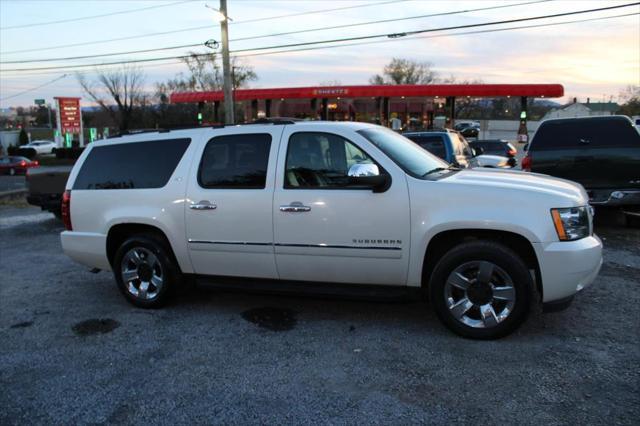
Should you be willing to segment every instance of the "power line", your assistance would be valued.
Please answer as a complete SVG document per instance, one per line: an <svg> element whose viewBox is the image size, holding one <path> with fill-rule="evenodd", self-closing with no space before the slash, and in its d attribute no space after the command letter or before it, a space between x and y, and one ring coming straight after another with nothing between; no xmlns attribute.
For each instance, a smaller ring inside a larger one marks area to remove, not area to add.
<svg viewBox="0 0 640 426"><path fill-rule="evenodd" d="M203 43L194 43L196 44L191 44L167 47L120 52L109 53L93 55L87 55L71 57L36 59L9 61L0 61L0 64L19 64L24 63L47 62L52 62L85 59L132 54L171 50L194 47L203 46Z"/></svg>
<svg viewBox="0 0 640 426"><path fill-rule="evenodd" d="M472 24L461 25L445 27L428 29L410 31L398 33L392 33L350 37L330 40L307 42L293 43L285 45L280 45L279 48L305 46L339 42L363 40L383 37L394 38L398 38L425 33L480 27L544 19L588 13L640 5L640 2L626 4L607 7L546 15L524 18L518 18L506 20ZM235 50L234 53L239 52L265 50L273 49L274 47L265 46L261 47Z"/></svg>
<svg viewBox="0 0 640 426"><path fill-rule="evenodd" d="M1 71L0 71L2 78L5 79L31 78L33 76L43 76L60 74L63 71L51 71L21 72L9 75ZM154 68L178 64L184 64L183 60L170 59L172 60L161 61L145 64L137 65L142 68ZM89 72L90 73L115 68L120 64L113 65L102 65L99 70L97 69L92 70L90 69L72 69L67 71Z"/></svg>
<svg viewBox="0 0 640 426"><path fill-rule="evenodd" d="M394 18L350 24L345 24L326 27L313 28L309 29L286 32L246 37L234 39L229 41L242 41L270 37L290 35L327 30L347 28L351 27L362 26L400 21L419 19L433 17L446 16L458 14L507 8L528 5L532 4L549 2L555 0L535 0L525 2L494 6L471 9L467 9L437 13L398 18Z"/></svg>
<svg viewBox="0 0 640 426"><path fill-rule="evenodd" d="M355 41L386 37L389 38L396 38L432 32L447 31L462 29L529 21L581 14L596 12L640 5L640 2L626 4L585 10L530 17L463 25L417 30L400 33L390 33L350 37L326 40L294 43L274 46L266 46L243 49L237 49L230 53L235 53L283 48L308 46L331 43ZM195 56L205 56L209 54L204 54L186 55L167 57L163 57L118 61L106 63L99 63L79 65L55 66L48 67L28 68L6 69L0 71L27 71L42 70L69 69L82 67L112 65L131 63L142 63L173 59L183 59Z"/></svg>
<svg viewBox="0 0 640 426"><path fill-rule="evenodd" d="M122 37L88 42L74 43L70 44L29 49L2 52L3 55L50 50L99 44L142 38L166 35L184 32L188 32L206 29L211 29L220 24L192 27L175 30L165 31L139 35ZM410 1L408 0L391 0L381 2L328 9L319 10L267 17L241 21L233 21L229 23L232 25L237 25L262 21L279 19L298 16L328 12L339 11L350 9L378 6L389 4Z"/></svg>
<svg viewBox="0 0 640 426"><path fill-rule="evenodd" d="M409 1L410 0L389 0L381 2L373 3L369 3L358 5L347 6L329 9L325 9L312 11L300 12L276 16L260 18L256 18L247 20L239 21L231 21L230 24L234 25L259 22L269 20L293 17L329 12L346 10L359 8L370 7Z"/></svg>
<svg viewBox="0 0 640 426"><path fill-rule="evenodd" d="M21 92L4 98L1 98L0 101L5 101L22 95L36 90L51 84L68 76L68 74L65 74L61 76L54 79L43 84Z"/></svg>
<svg viewBox="0 0 640 426"><path fill-rule="evenodd" d="M81 17L52 21L19 25L4 27L0 27L0 30L7 30L33 27L40 26L45 26L80 21L85 20L89 20L112 16L132 13L154 9L167 7L190 2L191 0L184 0L177 2L146 7L113 12L103 14Z"/></svg>
<svg viewBox="0 0 640 426"><path fill-rule="evenodd" d="M266 52L252 53L237 55L232 55L235 57L244 57L261 56L294 52L308 51L360 45L368 45L409 40L432 38L438 38L467 35L482 34L514 30L536 28L555 26L569 24L611 19L624 17L640 15L640 12L632 13L600 17L559 22L540 24L491 29L475 31L471 31L424 36L415 36L408 39L404 38L391 38L382 40L337 44L333 44L326 46L316 46ZM175 60L159 64L145 64L140 66L145 68L149 67L179 64L184 62ZM40 73L20 73L21 76L27 75L31 76L38 75L48 75L55 74L55 72L42 72ZM117 62L112 64L101 64L104 66L118 65L122 62ZM201 53L194 56L202 56L211 55L211 53ZM193 55L187 55L170 59L190 57ZM82 64L75 67L84 67ZM86 65L90 67L96 65Z"/></svg>
<svg viewBox="0 0 640 426"><path fill-rule="evenodd" d="M523 29L539 28L569 24L602 20L640 15L640 12L632 13L585 19L533 25L527 25L494 29L460 32L445 34L412 37L408 40L424 39L440 38L467 35L472 35ZM234 55L234 57L245 57L262 56L292 52L308 51L326 49L340 47L345 47L395 42L407 40L404 38L390 38L392 39L361 42L335 44L327 46L317 46L304 48L255 53L253 54Z"/></svg>
<svg viewBox="0 0 640 426"><path fill-rule="evenodd" d="M431 17L444 16L471 12L491 10L547 2L553 0L536 0L519 3L479 8L444 12L440 13L379 20L351 24L347 24L293 31L260 35L234 39L229 40L233 42L297 34L327 30L339 29L400 21L413 20ZM196 43L169 47L119 52L91 55L57 58L33 59L10 61L0 61L0 64L12 64L61 61L85 59L132 54L153 52L195 47L202 46L202 43Z"/></svg>

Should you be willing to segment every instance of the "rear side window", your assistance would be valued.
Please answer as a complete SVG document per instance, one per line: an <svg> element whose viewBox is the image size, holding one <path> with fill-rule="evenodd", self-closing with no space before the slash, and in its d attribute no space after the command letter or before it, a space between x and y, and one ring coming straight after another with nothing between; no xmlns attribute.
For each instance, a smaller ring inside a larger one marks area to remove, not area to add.
<svg viewBox="0 0 640 426"><path fill-rule="evenodd" d="M640 135L628 120L620 118L610 119L572 120L554 120L542 123L532 141L530 150L543 150L589 148L612 147L640 147Z"/></svg>
<svg viewBox="0 0 640 426"><path fill-rule="evenodd" d="M490 144L490 148L492 151L499 152L504 152L505 150L505 145L499 142L494 142Z"/></svg>
<svg viewBox="0 0 640 426"><path fill-rule="evenodd" d="M444 142L442 137L433 135L434 136L407 135L407 137L416 143L421 147L431 153L442 159L446 159L446 150Z"/></svg>
<svg viewBox="0 0 640 426"><path fill-rule="evenodd" d="M115 144L93 147L83 164L74 183L73 189L137 189L160 188L165 186L190 143L191 139L186 138Z"/></svg>
<svg viewBox="0 0 640 426"><path fill-rule="evenodd" d="M272 139L270 134L242 134L215 137L208 142L203 154L198 174L198 181L201 187L208 188L230 189L234 188L253 189L265 189L266 177L270 148Z"/></svg>

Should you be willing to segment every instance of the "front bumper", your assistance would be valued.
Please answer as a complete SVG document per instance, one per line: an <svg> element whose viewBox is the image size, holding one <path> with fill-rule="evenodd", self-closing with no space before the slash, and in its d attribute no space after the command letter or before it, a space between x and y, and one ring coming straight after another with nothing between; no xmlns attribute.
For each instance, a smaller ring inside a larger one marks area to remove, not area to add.
<svg viewBox="0 0 640 426"><path fill-rule="evenodd" d="M594 235L580 240L533 244L537 256L541 274L543 303L558 301L568 298L587 287L594 281L599 272L602 265L602 241Z"/></svg>

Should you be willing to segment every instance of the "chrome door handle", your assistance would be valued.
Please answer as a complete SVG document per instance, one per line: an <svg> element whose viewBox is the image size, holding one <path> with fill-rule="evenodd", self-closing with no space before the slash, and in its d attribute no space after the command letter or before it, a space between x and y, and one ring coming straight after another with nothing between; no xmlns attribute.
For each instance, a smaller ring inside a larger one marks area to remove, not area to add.
<svg viewBox="0 0 640 426"><path fill-rule="evenodd" d="M288 205L281 205L279 208L281 212L309 212L311 209L311 207L303 205L301 202L293 202Z"/></svg>
<svg viewBox="0 0 640 426"><path fill-rule="evenodd" d="M217 208L217 205L213 204L208 201L203 200L196 204L192 204L188 207L193 210L213 210Z"/></svg>

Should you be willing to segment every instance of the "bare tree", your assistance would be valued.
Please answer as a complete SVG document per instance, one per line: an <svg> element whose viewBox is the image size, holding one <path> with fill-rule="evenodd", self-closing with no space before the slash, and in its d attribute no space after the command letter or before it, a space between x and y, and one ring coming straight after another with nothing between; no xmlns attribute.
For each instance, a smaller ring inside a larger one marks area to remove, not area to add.
<svg viewBox="0 0 640 426"><path fill-rule="evenodd" d="M188 68L188 74L180 73L173 78L162 83L156 84L156 96L163 102L168 102L168 93L176 91L212 91L221 90L223 85L223 76L220 67L217 62L215 53L204 55L192 52L189 56L181 59ZM257 80L258 77L251 67L243 64L234 57L231 62L232 68L232 81L234 89L246 87L250 81Z"/></svg>
<svg viewBox="0 0 640 426"><path fill-rule="evenodd" d="M146 96L143 89L145 76L143 72L138 68L125 65L121 68L113 70L97 70L97 78L93 81L87 79L86 75L78 73L77 78L84 92L110 115L120 130L127 130L131 124L132 115L136 106L144 106L147 101ZM112 103L115 102L115 109Z"/></svg>
<svg viewBox="0 0 640 426"><path fill-rule="evenodd" d="M370 79L370 84L432 84L436 81L437 73L432 70L433 64L428 62L420 62L412 60L399 58L393 58L391 62L384 67L383 73L372 76Z"/></svg>

